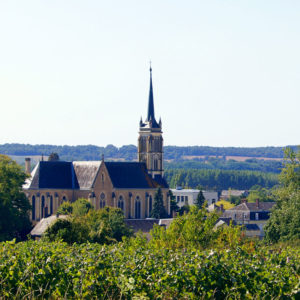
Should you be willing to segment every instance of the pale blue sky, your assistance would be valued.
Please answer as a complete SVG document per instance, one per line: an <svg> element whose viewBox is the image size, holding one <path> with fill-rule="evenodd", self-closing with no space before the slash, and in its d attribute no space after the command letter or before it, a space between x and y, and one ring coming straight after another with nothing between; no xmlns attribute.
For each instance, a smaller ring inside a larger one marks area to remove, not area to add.
<svg viewBox="0 0 300 300"><path fill-rule="evenodd" d="M157 118L162 117L165 145L251 146L300 144L300 1L254 1L220 1L133 0L103 1L25 1L1 0L0 5L0 101L1 107L0 130L0 143L62 144L75 145L85 144L108 145L136 144L140 116L146 117L149 82L149 60L152 59L155 111Z"/></svg>

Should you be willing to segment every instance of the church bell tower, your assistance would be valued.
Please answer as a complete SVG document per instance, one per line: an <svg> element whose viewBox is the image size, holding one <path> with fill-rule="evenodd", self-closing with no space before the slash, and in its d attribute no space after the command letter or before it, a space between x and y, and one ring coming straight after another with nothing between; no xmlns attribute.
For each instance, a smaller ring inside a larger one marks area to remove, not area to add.
<svg viewBox="0 0 300 300"><path fill-rule="evenodd" d="M148 111L146 120L143 122L141 117L139 129L138 148L138 161L146 163L147 168L149 173L153 178L162 177L163 175L163 147L162 128L162 124L160 119L159 122L156 121L154 111L153 91L152 80L152 69L150 64L150 86L148 104Z"/></svg>

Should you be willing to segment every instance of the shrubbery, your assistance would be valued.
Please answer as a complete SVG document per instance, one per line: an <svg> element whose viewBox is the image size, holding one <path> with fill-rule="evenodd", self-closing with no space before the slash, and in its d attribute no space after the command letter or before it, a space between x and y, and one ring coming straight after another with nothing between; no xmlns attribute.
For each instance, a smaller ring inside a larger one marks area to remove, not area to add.
<svg viewBox="0 0 300 300"><path fill-rule="evenodd" d="M114 245L86 244L69 246L60 242L51 243L43 241L38 242L32 241L20 243L8 242L0 244L0 295L4 298L65 298L134 299L181 299L242 299L283 298L296 299L300 296L299 287L300 265L300 250L286 249L273 250L263 247L257 247L251 243L244 245L217 251L212 249L202 251L192 247L168 249L147 243L144 238L139 237Z"/></svg>
<svg viewBox="0 0 300 300"><path fill-rule="evenodd" d="M132 235L132 231L128 228L124 222L124 215L121 209L118 208L108 207L95 211L93 207L87 199L79 199L72 204L67 202L66 202L61 205L58 210L59 213L67 215L67 219L59 219L47 229L44 238L50 241L62 240L70 244L77 243L96 242L101 244L105 243L108 244L121 241L123 236L127 236L128 237Z"/></svg>

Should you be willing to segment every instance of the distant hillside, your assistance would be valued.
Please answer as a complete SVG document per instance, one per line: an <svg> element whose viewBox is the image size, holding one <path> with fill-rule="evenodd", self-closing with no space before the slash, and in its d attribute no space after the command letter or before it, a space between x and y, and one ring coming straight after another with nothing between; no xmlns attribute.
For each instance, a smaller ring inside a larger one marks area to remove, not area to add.
<svg viewBox="0 0 300 300"><path fill-rule="evenodd" d="M137 156L137 147L134 145L125 145L119 148L118 148L113 145L108 145L105 147L101 147L93 145L67 146L45 145L13 144L4 144L0 146L0 153L3 154L19 156L47 156L51 153L54 152L58 153L61 159L70 161L75 160L100 160L103 153L106 159L112 159L125 160L129 161L136 160ZM210 157L216 157L226 159L233 159L239 161L241 161L253 158L268 159L278 159L283 158L283 147L255 147L251 148L241 147L220 147L198 146L186 146L182 147L178 146L164 146L165 160L176 161L191 159L196 160L206 159ZM297 146L288 146L296 150Z"/></svg>

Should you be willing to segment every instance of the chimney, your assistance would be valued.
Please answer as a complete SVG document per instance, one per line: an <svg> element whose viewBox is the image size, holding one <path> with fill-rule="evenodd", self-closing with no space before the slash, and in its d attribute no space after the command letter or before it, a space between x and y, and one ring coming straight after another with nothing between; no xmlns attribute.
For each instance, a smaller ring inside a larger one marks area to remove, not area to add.
<svg viewBox="0 0 300 300"><path fill-rule="evenodd" d="M257 197L256 202L256 207L259 208L259 199Z"/></svg>
<svg viewBox="0 0 300 300"><path fill-rule="evenodd" d="M30 175L31 173L31 158L27 157L25 159L25 172Z"/></svg>

